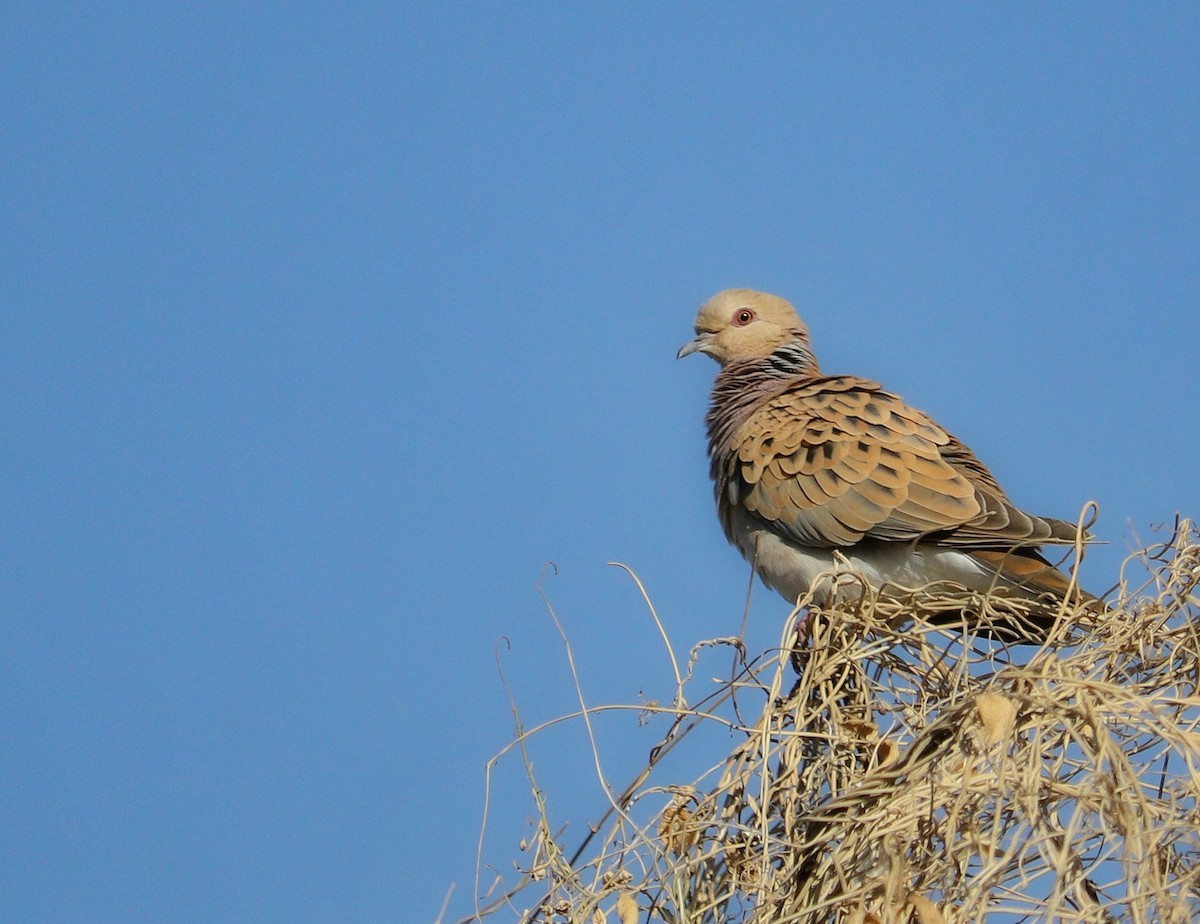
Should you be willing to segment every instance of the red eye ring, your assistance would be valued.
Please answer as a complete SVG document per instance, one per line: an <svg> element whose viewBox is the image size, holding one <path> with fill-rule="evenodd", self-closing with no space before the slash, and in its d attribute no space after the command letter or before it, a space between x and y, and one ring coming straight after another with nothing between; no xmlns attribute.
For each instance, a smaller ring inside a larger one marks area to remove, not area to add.
<svg viewBox="0 0 1200 924"><path fill-rule="evenodd" d="M746 307L743 307L734 312L732 322L735 326L742 327L747 325L754 321L756 317L754 311Z"/></svg>

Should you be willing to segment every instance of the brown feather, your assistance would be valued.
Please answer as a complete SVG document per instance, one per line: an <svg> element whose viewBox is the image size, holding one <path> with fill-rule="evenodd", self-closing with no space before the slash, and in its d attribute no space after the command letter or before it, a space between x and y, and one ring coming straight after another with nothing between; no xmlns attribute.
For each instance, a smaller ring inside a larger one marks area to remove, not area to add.
<svg viewBox="0 0 1200 924"><path fill-rule="evenodd" d="M721 362L707 419L712 476L720 518L728 539L750 554L738 540L746 529L763 529L799 549L853 548L861 542L918 543L963 551L996 575L1005 588L1062 597L1070 586L1067 578L1038 554L1039 544L1077 542L1075 527L1065 521L1029 515L1014 506L988 468L962 443L919 410L865 378L822 375L811 349L806 328L786 300L749 290L729 290L707 302L696 319L697 338L680 353L702 350Z"/></svg>

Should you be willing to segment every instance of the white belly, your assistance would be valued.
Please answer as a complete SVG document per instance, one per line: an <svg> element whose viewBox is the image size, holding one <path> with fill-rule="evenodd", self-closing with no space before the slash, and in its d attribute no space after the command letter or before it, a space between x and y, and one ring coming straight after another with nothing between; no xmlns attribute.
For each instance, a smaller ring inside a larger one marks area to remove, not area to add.
<svg viewBox="0 0 1200 924"><path fill-rule="evenodd" d="M792 545L768 530L757 529L744 532L738 536L738 545L744 556L753 563L764 582L793 604L815 587L814 604L824 605L834 600L856 599L862 594L863 581L877 590L892 586L898 588L918 588L933 582L948 581L979 591L986 591L995 584L996 573L967 553L930 544L890 542L877 542L844 549L827 549Z"/></svg>

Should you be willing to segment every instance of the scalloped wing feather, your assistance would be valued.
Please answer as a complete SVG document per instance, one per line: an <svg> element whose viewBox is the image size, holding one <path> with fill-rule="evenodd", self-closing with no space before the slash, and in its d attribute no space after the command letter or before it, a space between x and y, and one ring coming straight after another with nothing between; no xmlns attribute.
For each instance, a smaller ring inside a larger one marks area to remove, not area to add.
<svg viewBox="0 0 1200 924"><path fill-rule="evenodd" d="M872 382L847 375L797 383L764 402L738 427L725 451L725 463L714 468L723 475L717 491L720 505L727 507L731 496L788 538L805 545L832 547L849 546L861 540L913 541L931 536L945 546L978 547L1075 541L1075 527L1060 521L1028 516L1013 506L987 468L962 444L924 414ZM730 510L722 509L722 522L730 524Z"/></svg>

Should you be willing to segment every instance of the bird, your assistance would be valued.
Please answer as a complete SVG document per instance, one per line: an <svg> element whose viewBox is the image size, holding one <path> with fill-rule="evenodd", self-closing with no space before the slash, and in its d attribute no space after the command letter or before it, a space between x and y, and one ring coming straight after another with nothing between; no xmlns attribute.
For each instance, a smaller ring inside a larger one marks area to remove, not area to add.
<svg viewBox="0 0 1200 924"><path fill-rule="evenodd" d="M769 586L793 605L810 594L811 605L824 606L862 596L865 583L879 593L894 596L941 581L1023 603L1002 623L952 611L930 621L972 627L979 633L1008 642L1040 644L1063 602L1095 601L1043 554L1044 545L1074 546L1082 537L1074 523L1024 512L1013 503L984 463L963 443L926 414L873 381L851 375L824 375L814 355L807 326L784 297L737 287L719 292L701 306L694 323L695 337L679 348L677 359L701 352L719 363L706 420L711 474L719 519L725 535ZM841 570L858 578L820 580Z"/></svg>

